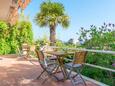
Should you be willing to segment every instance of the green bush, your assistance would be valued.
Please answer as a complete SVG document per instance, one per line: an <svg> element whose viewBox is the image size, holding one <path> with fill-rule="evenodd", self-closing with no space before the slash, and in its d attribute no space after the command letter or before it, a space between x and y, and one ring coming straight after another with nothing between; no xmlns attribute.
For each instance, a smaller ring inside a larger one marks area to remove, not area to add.
<svg viewBox="0 0 115 86"><path fill-rule="evenodd" d="M0 21L0 55L14 53L18 52L17 51L17 49L21 47L22 43L27 42L25 43L31 44L33 40L33 37L32 26L30 22L24 22L26 21L20 22L18 23L13 26L8 25L6 22Z"/></svg>
<svg viewBox="0 0 115 86"><path fill-rule="evenodd" d="M0 54L6 54L10 52L10 49L8 41L9 39L9 29L8 31L9 28L7 24L8 23L6 23L2 21L0 21Z"/></svg>
<svg viewBox="0 0 115 86"><path fill-rule="evenodd" d="M93 25L91 25L90 29L87 29L81 28L81 33L79 34L80 36L79 35L79 40L82 40L84 42L81 46L81 47L86 48L98 50L110 50L114 51L115 49L115 28L114 24L108 24L108 25L104 23L105 24L100 27L97 27ZM83 69L83 74L96 80L102 82L111 86L114 86L114 82L112 82L112 80L114 81L115 79L115 73L111 73L113 74L110 76L109 72L105 71L106 70L96 69L98 68L85 67L84 71ZM115 63L115 55L106 54L100 53L89 53L87 57L87 63L88 63L104 67L108 68L115 69L115 67L112 66L113 63ZM111 77L112 75L113 79L109 78Z"/></svg>

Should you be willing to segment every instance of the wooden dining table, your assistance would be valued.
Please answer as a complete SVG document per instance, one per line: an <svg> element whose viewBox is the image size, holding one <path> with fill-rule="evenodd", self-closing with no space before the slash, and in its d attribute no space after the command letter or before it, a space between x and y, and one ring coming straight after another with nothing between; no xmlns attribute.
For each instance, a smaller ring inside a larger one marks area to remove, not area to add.
<svg viewBox="0 0 115 86"><path fill-rule="evenodd" d="M67 76L67 71L64 65L64 57L68 55L73 55L74 53L75 52L71 52L57 51L47 51L44 53L50 54L56 56L57 60L58 63L60 68L63 75L63 80L66 80L68 77L67 78L68 74Z"/></svg>

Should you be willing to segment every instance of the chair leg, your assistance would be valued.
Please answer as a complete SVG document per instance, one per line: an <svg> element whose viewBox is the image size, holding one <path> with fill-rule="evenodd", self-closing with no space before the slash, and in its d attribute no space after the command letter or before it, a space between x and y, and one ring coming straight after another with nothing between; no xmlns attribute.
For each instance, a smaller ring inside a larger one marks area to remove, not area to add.
<svg viewBox="0 0 115 86"><path fill-rule="evenodd" d="M43 85L48 79L48 77L46 78L45 79L42 83Z"/></svg>
<svg viewBox="0 0 115 86"><path fill-rule="evenodd" d="M85 86L87 86L85 81L81 75L80 73L80 69L78 69L77 72L78 74L76 75L79 75L83 82Z"/></svg>
<svg viewBox="0 0 115 86"><path fill-rule="evenodd" d="M73 66L72 68L71 66L70 71L67 76L67 78L71 78L71 73L73 69Z"/></svg>
<svg viewBox="0 0 115 86"><path fill-rule="evenodd" d="M57 66L55 70L55 74L57 72L60 66Z"/></svg>
<svg viewBox="0 0 115 86"><path fill-rule="evenodd" d="M81 77L80 71L81 70L77 69L77 74L72 77L71 76L72 69L71 69L68 75L70 79L73 86L76 86L74 79L75 77L80 76L80 77L83 82L84 86L88 86L87 85L85 81L82 76Z"/></svg>
<svg viewBox="0 0 115 86"><path fill-rule="evenodd" d="M72 78L70 78L70 80L72 84L72 86L75 86L75 84Z"/></svg>
<svg viewBox="0 0 115 86"><path fill-rule="evenodd" d="M56 80L60 80L58 78L51 73L50 75L48 72L48 75L42 83L43 84L49 79L48 76L49 77L52 78L53 76Z"/></svg>
<svg viewBox="0 0 115 86"><path fill-rule="evenodd" d="M44 69L41 73L36 79L39 79L41 76L45 71Z"/></svg>
<svg viewBox="0 0 115 86"><path fill-rule="evenodd" d="M47 73L50 78L52 78L53 77L57 80L59 80L57 77L50 72L49 72L46 70ZM44 81L41 83L43 84L49 79L47 76ZM55 68L51 71L53 72Z"/></svg>
<svg viewBox="0 0 115 86"><path fill-rule="evenodd" d="M53 76L53 71L57 68L57 66L53 68L52 71L49 72L46 68L44 71L47 72L48 76L51 77L52 78L53 77L57 80L59 80L54 74ZM41 83L44 84L48 79L48 77Z"/></svg>
<svg viewBox="0 0 115 86"><path fill-rule="evenodd" d="M81 75L80 73L79 75L83 82L85 86L87 86L86 82L85 81Z"/></svg>
<svg viewBox="0 0 115 86"><path fill-rule="evenodd" d="M55 73L55 68L56 70L57 72L57 68L59 66L55 66L57 67L54 67L54 69L53 68L51 72L50 72L46 70L46 71L50 77L52 76L53 77L57 80L60 80L54 75ZM54 71L54 74L53 72Z"/></svg>
<svg viewBox="0 0 115 86"><path fill-rule="evenodd" d="M47 78L50 77L52 78L53 76L56 80L60 80L52 73L54 72L55 74L55 70L59 67L57 66L56 66L50 71L48 71L48 66L47 68L43 68L43 70L39 76L37 78L38 80L45 71L47 74L48 77L47 77L45 79L42 83L43 84L50 78Z"/></svg>

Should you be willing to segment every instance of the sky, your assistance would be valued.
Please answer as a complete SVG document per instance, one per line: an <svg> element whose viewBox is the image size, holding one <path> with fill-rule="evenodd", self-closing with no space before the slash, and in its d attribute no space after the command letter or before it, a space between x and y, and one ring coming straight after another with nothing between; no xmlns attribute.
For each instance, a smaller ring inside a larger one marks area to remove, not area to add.
<svg viewBox="0 0 115 86"><path fill-rule="evenodd" d="M104 22L109 23L115 23L115 0L52 0L58 2L59 2L63 4L65 8L65 12L70 18L70 24L68 28L69 29L64 29L63 27L59 26L56 28L56 35L57 39L59 39L63 41L67 41L71 38L75 39L76 41L78 37L79 36L75 33L80 33L80 29L81 27L85 27L87 30L92 24L98 26L104 25L103 24ZM43 1L47 1L45 0L31 0L31 2L27 7L24 12L28 17L28 14L31 22L32 22L32 26L34 34L34 38L35 40L40 38L44 38L42 37L47 36L49 39L49 28L47 27L42 28L35 24L34 19L36 15L40 10L40 5Z"/></svg>

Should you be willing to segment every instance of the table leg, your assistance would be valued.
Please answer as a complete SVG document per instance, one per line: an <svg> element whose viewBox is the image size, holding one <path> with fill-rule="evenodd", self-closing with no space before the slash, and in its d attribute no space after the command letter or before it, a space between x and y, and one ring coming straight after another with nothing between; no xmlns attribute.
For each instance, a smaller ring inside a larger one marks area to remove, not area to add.
<svg viewBox="0 0 115 86"><path fill-rule="evenodd" d="M66 80L67 78L67 73L66 69L64 65L64 61L63 57L59 57L58 59L61 70L63 74L64 78L63 80Z"/></svg>

